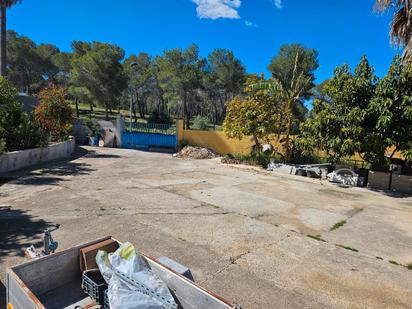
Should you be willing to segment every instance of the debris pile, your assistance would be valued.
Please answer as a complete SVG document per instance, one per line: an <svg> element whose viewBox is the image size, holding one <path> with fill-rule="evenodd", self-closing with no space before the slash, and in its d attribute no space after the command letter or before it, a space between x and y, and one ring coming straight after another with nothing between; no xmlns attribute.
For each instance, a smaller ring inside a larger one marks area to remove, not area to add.
<svg viewBox="0 0 412 309"><path fill-rule="evenodd" d="M181 151L174 155L175 157L191 159L211 159L219 156L209 149L205 148L189 146L185 146Z"/></svg>
<svg viewBox="0 0 412 309"><path fill-rule="evenodd" d="M349 186L358 186L359 175L349 169L343 168L344 169L339 169L328 174L327 177L330 182L341 184Z"/></svg>

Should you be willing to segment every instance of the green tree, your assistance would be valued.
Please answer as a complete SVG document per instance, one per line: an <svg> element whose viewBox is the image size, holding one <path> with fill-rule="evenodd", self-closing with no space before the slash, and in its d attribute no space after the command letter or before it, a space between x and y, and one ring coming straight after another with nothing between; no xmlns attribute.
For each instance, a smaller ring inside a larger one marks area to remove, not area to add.
<svg viewBox="0 0 412 309"><path fill-rule="evenodd" d="M0 22L1 26L0 33L0 76L5 76L7 72L6 73L7 67L7 48L6 50L7 42L7 21L6 14L7 8L9 8L16 4L21 2L21 0L0 0Z"/></svg>
<svg viewBox="0 0 412 309"><path fill-rule="evenodd" d="M280 120L280 125L283 126L285 155L285 161L290 162L292 158L292 143L291 136L294 126L297 127L299 122L303 119L307 110L304 106L304 101L310 97L312 88L315 86L314 83L315 77L314 73L318 66L318 52L313 49L309 49L299 44L294 44L290 45L283 45L280 49L278 55L273 58L269 67L272 74L272 80L254 85L254 87L271 89L275 90L276 95L280 96L282 103L282 117Z"/></svg>
<svg viewBox="0 0 412 309"><path fill-rule="evenodd" d="M139 114L141 118L144 118L147 111L147 101L149 96L155 91L156 83L155 71L151 57L146 53L141 53L138 55L131 55L124 63L124 69L129 79L128 87L128 91L132 96L133 101L136 103ZM137 121L135 104L133 104L134 117Z"/></svg>
<svg viewBox="0 0 412 309"><path fill-rule="evenodd" d="M214 122L215 124L221 122L224 118L226 110L225 103L230 100L236 95L240 94L243 88L246 76L245 68L240 61L240 60L235 57L232 51L224 49L216 49L208 56L207 67L207 74L205 78L204 84L208 99L209 99L213 106Z"/></svg>
<svg viewBox="0 0 412 309"><path fill-rule="evenodd" d="M20 36L15 32L10 29L7 33L7 54L8 72L7 74L10 81L21 91L25 91L30 94L32 92L37 90L43 84L44 80L42 73L43 73L44 62L37 52L37 46L32 40L24 36Z"/></svg>
<svg viewBox="0 0 412 309"><path fill-rule="evenodd" d="M72 61L72 69L70 73L70 84L79 87L85 87L97 102L104 106L106 119L108 121L108 110L116 106L120 97L127 86L127 77L124 72L121 62L124 57L124 50L115 45L105 43L95 42L88 44L82 42L83 50L74 57Z"/></svg>
<svg viewBox="0 0 412 309"><path fill-rule="evenodd" d="M55 46L51 44L42 44L36 47L36 52L39 57L41 61L40 68L42 77L44 78L47 84L52 84L64 86L67 86L69 77L70 67L71 53L63 53Z"/></svg>
<svg viewBox="0 0 412 309"><path fill-rule="evenodd" d="M390 153L387 157L392 158L395 152L399 151L403 153L405 157L411 159L412 149L412 82L412 63L402 64L401 57L397 56L393 61L390 67L388 74L378 82L374 98L370 101L368 119L374 123L373 131L368 140L369 151L366 152L365 159L373 165L379 167L384 166L388 163L386 152L391 149Z"/></svg>
<svg viewBox="0 0 412 309"><path fill-rule="evenodd" d="M189 126L191 115L190 97L201 87L204 73L205 64L205 60L199 57L199 51L197 45L193 45L185 50L175 49L165 51L162 57L157 58L157 62L159 66L159 80L162 88L170 97L174 97L182 104L186 127L189 128Z"/></svg>
<svg viewBox="0 0 412 309"><path fill-rule="evenodd" d="M0 148L0 152L6 150L11 151L24 150L22 149L32 148L40 145L42 140L37 126L32 119L31 115L24 113L21 104L16 101L17 90L11 86L11 85L5 77L0 77Z"/></svg>
<svg viewBox="0 0 412 309"><path fill-rule="evenodd" d="M387 75L383 79L378 80L366 58L362 58L354 73L351 73L347 65L335 70L335 76L326 83L324 88L325 98L315 100L313 115L302 126L302 136L298 139L300 147L308 152L316 148L325 152L331 161L338 161L342 158L352 156L357 153L375 169L387 169L391 157L398 151L402 152L406 157L410 158L412 146L411 136L412 130L412 63L402 64L401 57L397 56L393 61Z"/></svg>
<svg viewBox="0 0 412 309"><path fill-rule="evenodd" d="M382 13L394 9L394 15L392 20L390 34L392 43L397 46L405 47L403 57L403 61L411 59L412 45L412 0L376 0L375 10Z"/></svg>
<svg viewBox="0 0 412 309"><path fill-rule="evenodd" d="M252 136L259 154L261 144L262 140L268 139L269 135L279 130L278 125L281 116L280 103L277 95L273 93L274 89L258 89L252 85L265 82L264 77L251 76L247 79L244 91L246 95L244 98L237 96L227 104L227 113L223 125L224 131L229 137L241 139L246 136Z"/></svg>
<svg viewBox="0 0 412 309"><path fill-rule="evenodd" d="M349 157L357 153L362 155L368 151L371 144L369 140L370 134L373 130L374 124L369 115L370 106L370 102L374 96L377 80L373 69L364 55L353 74L347 65L336 69L333 78L326 81L321 88L322 95L315 99L312 114L301 126L302 132L297 144L303 149L306 154L312 153L314 149L324 151L330 161L335 162L339 161L342 157Z"/></svg>

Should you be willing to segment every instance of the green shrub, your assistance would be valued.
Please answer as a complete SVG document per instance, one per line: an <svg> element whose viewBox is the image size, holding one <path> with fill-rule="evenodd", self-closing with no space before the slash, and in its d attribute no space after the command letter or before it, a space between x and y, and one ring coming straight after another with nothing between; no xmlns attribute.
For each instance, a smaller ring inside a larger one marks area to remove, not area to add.
<svg viewBox="0 0 412 309"><path fill-rule="evenodd" d="M6 146L6 144L3 138L2 140L1 138L0 143L0 155L6 152L7 151Z"/></svg>
<svg viewBox="0 0 412 309"><path fill-rule="evenodd" d="M167 124L171 124L172 122L172 121L169 115L163 112L159 112L158 110L154 110L150 115L148 121L150 123Z"/></svg>
<svg viewBox="0 0 412 309"><path fill-rule="evenodd" d="M12 87L6 79L0 76L0 151L14 151L37 147L37 146L42 145L44 140L40 133L39 128L33 120L31 115L29 115L23 112L21 104L17 102L15 98L17 94L16 89Z"/></svg>
<svg viewBox="0 0 412 309"><path fill-rule="evenodd" d="M89 131L89 136L92 137L96 136L99 132L99 126L96 120L92 119L94 120L87 119L86 121L85 119L85 125L88 127Z"/></svg>
<svg viewBox="0 0 412 309"><path fill-rule="evenodd" d="M209 121L207 117L201 116L199 115L194 118L192 128L198 130L208 130Z"/></svg>
<svg viewBox="0 0 412 309"><path fill-rule="evenodd" d="M39 104L35 111L35 118L43 134L44 134L54 141L61 141L67 139L71 128L74 115L74 111L65 99L66 95L66 90L61 87L51 86L40 91L39 96Z"/></svg>

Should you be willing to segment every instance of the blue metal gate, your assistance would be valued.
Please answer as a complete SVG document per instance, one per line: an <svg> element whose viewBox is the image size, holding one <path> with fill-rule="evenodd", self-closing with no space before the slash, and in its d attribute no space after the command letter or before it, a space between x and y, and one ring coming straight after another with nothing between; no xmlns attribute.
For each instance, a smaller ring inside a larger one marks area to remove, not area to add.
<svg viewBox="0 0 412 309"><path fill-rule="evenodd" d="M122 133L122 147L132 149L143 149L147 150L150 148L175 148L177 144L177 130L175 125L166 124L162 124L144 123L137 122L132 124L128 123L125 124L125 132Z"/></svg>

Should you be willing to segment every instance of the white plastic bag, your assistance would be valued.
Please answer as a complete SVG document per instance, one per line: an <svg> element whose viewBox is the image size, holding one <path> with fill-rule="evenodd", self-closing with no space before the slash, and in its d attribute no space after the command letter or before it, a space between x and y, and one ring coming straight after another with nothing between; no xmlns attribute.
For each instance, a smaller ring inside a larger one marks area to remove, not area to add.
<svg viewBox="0 0 412 309"><path fill-rule="evenodd" d="M98 251L96 257L96 261L100 271L108 284L108 296L111 309L151 309L178 308L168 288L157 276L153 274L139 254L135 250L133 245L129 243L124 243L114 253L108 254L104 251ZM147 292L147 288L155 293Z"/></svg>

